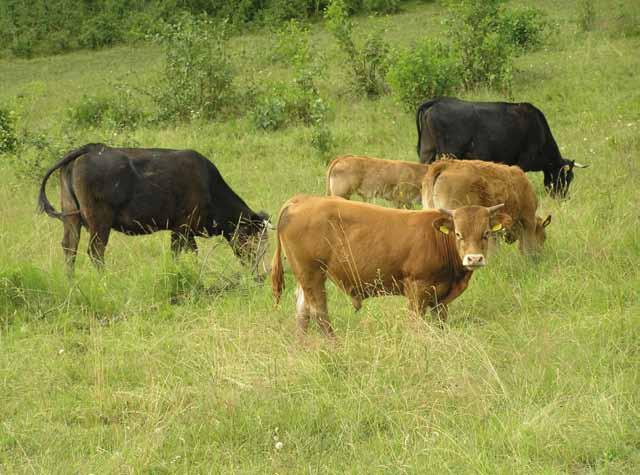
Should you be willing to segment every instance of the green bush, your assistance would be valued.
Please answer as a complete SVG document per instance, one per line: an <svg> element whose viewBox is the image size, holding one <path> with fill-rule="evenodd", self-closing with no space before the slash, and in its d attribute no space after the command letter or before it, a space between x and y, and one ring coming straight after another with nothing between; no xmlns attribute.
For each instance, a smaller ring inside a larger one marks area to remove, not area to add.
<svg viewBox="0 0 640 475"><path fill-rule="evenodd" d="M397 13L400 9L400 0L362 0L362 7L364 11L372 13L377 13L388 14Z"/></svg>
<svg viewBox="0 0 640 475"><path fill-rule="evenodd" d="M107 11L91 17L83 22L79 38L79 42L81 46L92 49L97 49L107 46L111 46L119 42L123 39L124 35L121 29L122 19L112 12Z"/></svg>
<svg viewBox="0 0 640 475"><path fill-rule="evenodd" d="M156 39L164 48L165 66L157 90L152 94L159 110L159 120L188 120L200 117L211 119L217 117L234 102L235 94L233 86L234 72L231 62L227 55L228 32L225 23L216 23L206 18L196 18L185 14L177 24L166 25Z"/></svg>
<svg viewBox="0 0 640 475"><path fill-rule="evenodd" d="M480 86L496 87L506 89L510 88L512 79L513 61L515 49L509 42L505 41L499 31L500 6L505 0L459 0L448 2L449 9L447 20L451 37L460 57L465 86L469 88Z"/></svg>
<svg viewBox="0 0 640 475"><path fill-rule="evenodd" d="M498 30L505 41L522 51L532 50L541 46L544 40L545 31L548 25L544 12L536 8L520 8L516 9L503 11L499 17Z"/></svg>
<svg viewBox="0 0 640 475"><path fill-rule="evenodd" d="M135 101L133 91L121 88L115 96L83 96L79 103L67 111L67 121L75 126L85 128L92 128L105 127L111 129L134 129L145 121L146 115L139 104Z"/></svg>
<svg viewBox="0 0 640 475"><path fill-rule="evenodd" d="M0 107L0 153L10 153L15 152L18 144L18 138L16 132L16 122L15 113L8 108Z"/></svg>
<svg viewBox="0 0 640 475"><path fill-rule="evenodd" d="M318 155L325 158L325 161L332 156L332 152L334 147L334 140L332 132L325 122L323 122L316 125L312 128L311 145Z"/></svg>
<svg viewBox="0 0 640 475"><path fill-rule="evenodd" d="M352 73L353 90L372 99L387 92L387 85L385 81L385 77L388 70L390 49L388 44L383 40L380 32L369 33L361 47L357 46L353 38L353 28L352 23L348 16L348 8L343 0L333 0L325 11L325 16L328 28L334 36L346 57L346 62Z"/></svg>
<svg viewBox="0 0 640 475"><path fill-rule="evenodd" d="M255 128L265 130L276 130L281 128L285 125L287 118L287 105L286 101L283 97L276 95L266 95L258 100L258 103L251 114L251 119Z"/></svg>
<svg viewBox="0 0 640 475"><path fill-rule="evenodd" d="M317 54L311 43L308 30L295 20L291 20L276 33L277 39L273 57L284 63L291 66L293 70L293 80L287 84L280 84L265 94L260 94L252 114L252 122L256 128L267 130L275 130L288 124L301 123L308 125L324 122L329 113L330 109L320 95L316 82L317 79L323 76L323 57Z"/></svg>
<svg viewBox="0 0 640 475"><path fill-rule="evenodd" d="M398 54L389 71L388 78L392 91L399 101L407 110L412 111L427 98L451 93L462 84L463 80L461 66L453 49L449 46L433 40L425 39L415 46Z"/></svg>
<svg viewBox="0 0 640 475"><path fill-rule="evenodd" d="M21 58L31 58L34 54L36 39L35 34L30 30L27 29L20 32L20 34L15 36L11 44L10 49L11 53L15 56Z"/></svg>

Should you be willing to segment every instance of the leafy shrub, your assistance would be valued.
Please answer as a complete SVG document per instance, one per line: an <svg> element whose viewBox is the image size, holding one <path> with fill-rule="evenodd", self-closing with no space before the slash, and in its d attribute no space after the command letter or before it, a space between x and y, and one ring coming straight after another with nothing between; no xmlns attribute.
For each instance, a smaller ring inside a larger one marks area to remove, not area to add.
<svg viewBox="0 0 640 475"><path fill-rule="evenodd" d="M462 84L462 72L460 64L454 50L447 45L429 39L425 39L412 48L399 53L389 71L388 80L394 93L407 110L412 111L427 98L439 95L449 94Z"/></svg>
<svg viewBox="0 0 640 475"><path fill-rule="evenodd" d="M179 22L173 25L166 25L162 32L156 36L157 41L164 46L165 65L158 89L154 94L154 99L160 111L160 120L172 119L187 120L202 117L209 119L214 118L233 102L234 96L233 82L234 72L226 52L228 36L226 23L215 23L205 18L197 19L189 15L184 15Z"/></svg>
<svg viewBox="0 0 640 475"><path fill-rule="evenodd" d="M596 19L596 11L595 6L593 0L580 0L578 7L579 8L578 15L578 22L579 26L582 31L590 31L594 28Z"/></svg>
<svg viewBox="0 0 640 475"><path fill-rule="evenodd" d="M308 125L315 124L325 120L330 110L326 103L321 97L315 80L323 75L323 58L315 52L310 41L308 30L296 21L292 20L277 32L277 39L274 57L293 67L293 79L291 83L274 87L260 98L252 114L252 120L257 129L275 130L289 123L301 122Z"/></svg>
<svg viewBox="0 0 640 475"><path fill-rule="evenodd" d="M522 51L532 50L542 45L547 24L544 13L540 10L535 8L521 8L502 12L499 18L498 29L504 40Z"/></svg>
<svg viewBox="0 0 640 475"><path fill-rule="evenodd" d="M364 11L374 13L390 14L398 12L400 9L400 0L362 0L362 7Z"/></svg>
<svg viewBox="0 0 640 475"><path fill-rule="evenodd" d="M112 129L134 129L146 120L146 115L139 104L134 101L133 93L128 89L120 88L118 92L115 96L84 96L79 104L69 109L67 113L67 120L72 124L79 127L88 128L106 127Z"/></svg>
<svg viewBox="0 0 640 475"><path fill-rule="evenodd" d="M97 49L107 46L111 46L120 41L123 37L123 33L120 28L122 22L120 18L112 12L106 11L91 17L83 22L79 40L81 46L93 49Z"/></svg>
<svg viewBox="0 0 640 475"><path fill-rule="evenodd" d="M272 0L268 2L263 14L265 23L270 24L278 23L293 19L304 19L309 17L313 12L315 2L308 0Z"/></svg>
<svg viewBox="0 0 640 475"><path fill-rule="evenodd" d="M265 130L276 130L282 127L286 123L287 117L287 104L284 98L276 95L268 95L259 99L258 103L251 115L252 122L255 128Z"/></svg>
<svg viewBox="0 0 640 475"><path fill-rule="evenodd" d="M347 57L347 62L352 72L352 78L355 91L370 98L374 98L388 91L385 79L389 64L388 62L390 50L389 46L383 40L380 32L369 33L362 47L358 48L353 39L352 23L348 17L348 10L344 0L333 0L325 11L328 29L332 32L342 50Z"/></svg>
<svg viewBox="0 0 640 475"><path fill-rule="evenodd" d="M318 154L326 159L332 155L332 151L334 147L334 140L333 135L329 127L324 122L316 125L312 128L311 145L312 147Z"/></svg>
<svg viewBox="0 0 640 475"><path fill-rule="evenodd" d="M275 33L276 39L273 55L273 59L293 66L299 69L308 65L312 62L311 45L308 28L298 21L294 20L290 20L281 27L277 29Z"/></svg>
<svg viewBox="0 0 640 475"><path fill-rule="evenodd" d="M20 135L18 144L20 153L12 157L11 165L16 175L27 180L36 182L42 179L43 175L49 167L68 152L70 143L77 143L77 136L72 137L66 134L59 138L54 138L42 132L34 132L26 133L24 132Z"/></svg>
<svg viewBox="0 0 640 475"><path fill-rule="evenodd" d="M449 9L447 21L454 46L458 51L463 72L464 83L468 87L485 86L509 89L511 84L512 76L514 48L509 42L503 40L499 32L498 19L500 15L500 6L505 0L460 0L448 2Z"/></svg>
<svg viewBox="0 0 640 475"><path fill-rule="evenodd" d="M7 108L0 107L0 153L11 153L16 150L18 143L18 138L16 132L16 120L14 111Z"/></svg>
<svg viewBox="0 0 640 475"><path fill-rule="evenodd" d="M24 30L20 32L20 34L15 36L11 45L10 50L13 55L20 58L31 58L34 54L35 45L36 41L36 37L31 30Z"/></svg>

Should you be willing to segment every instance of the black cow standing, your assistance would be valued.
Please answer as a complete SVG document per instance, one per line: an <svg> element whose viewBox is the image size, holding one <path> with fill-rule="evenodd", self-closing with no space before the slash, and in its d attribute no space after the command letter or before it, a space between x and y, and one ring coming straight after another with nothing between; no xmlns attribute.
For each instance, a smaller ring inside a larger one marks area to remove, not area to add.
<svg viewBox="0 0 640 475"><path fill-rule="evenodd" d="M213 163L197 152L190 150L112 148L102 144L89 144L72 151L47 171L41 185L38 203L39 210L62 220L64 228L62 245L69 272L73 270L82 225L90 233L89 254L96 265L102 265L111 228L129 235L147 234L162 230L171 230L171 247L174 254L184 250L197 250L195 237L221 235L228 241L234 252L244 264L250 264L258 274L267 270L262 261L266 249L268 217L265 213L255 213L226 183ZM61 169L61 212L56 211L46 197L45 188L48 178L56 169Z"/></svg>
<svg viewBox="0 0 640 475"><path fill-rule="evenodd" d="M545 188L554 196L564 197L573 178L573 168L586 166L562 157L544 115L539 109L528 103L484 102L475 102L465 101L454 98L440 97L423 103L418 109L416 119L418 135L417 152L421 163L431 163L439 154L451 154L460 159L476 159L513 165L517 165L525 171L543 171Z"/></svg>

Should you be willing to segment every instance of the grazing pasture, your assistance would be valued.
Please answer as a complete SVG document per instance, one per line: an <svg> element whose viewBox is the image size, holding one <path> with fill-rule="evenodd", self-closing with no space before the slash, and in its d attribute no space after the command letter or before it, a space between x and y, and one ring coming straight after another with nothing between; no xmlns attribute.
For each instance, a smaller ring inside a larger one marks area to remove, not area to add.
<svg viewBox="0 0 640 475"><path fill-rule="evenodd" d="M347 296L329 287L329 309L338 340L332 345L313 324L304 345L295 339L293 278L288 271L281 306L274 308L269 284L257 284L221 238L198 239L199 253L171 259L169 232L137 237L111 234L104 272L95 270L86 254L86 233L81 240L74 279L65 277L61 222L35 213L38 185L52 148L62 154L85 143L101 141L114 146L193 148L212 160L228 184L253 207L274 215L294 193L324 194L326 161L311 146L312 129L302 123L271 132L255 130L249 117L238 115L225 120L146 124L133 129L113 127L69 128L67 110L83 101L83 95L110 94L123 87L144 112L151 104L139 91L162 67L159 47L145 44L41 58L0 60L0 100L19 111L18 130L28 130L33 142L46 142L41 152L34 145L0 157L0 473L638 473L640 461L640 36L621 34L619 12L636 8L634 1L536 2L555 26L542 49L518 56L511 95L485 89L461 94L464 99L530 101L543 111L564 156L591 166L577 171L567 201L543 196L542 173L528 173L540 198L540 216L554 215L542 255L535 260L520 255L514 246L502 246L486 268L474 275L466 292L451 304L446 327L412 317L401 297L367 300L356 315ZM352 154L417 161L415 117L387 94L372 102L348 92L338 47L319 22L311 27L310 37L327 58L326 75L316 82L334 108L331 129L334 155ZM442 5L415 2L396 15L354 19L354 32L361 33L376 25L393 47L404 47L424 37L443 33ZM229 54L242 79L288 79L288 70L265 53L275 45L273 35L259 31L232 38ZM586 32L580 26L586 2L598 12ZM49 181L48 196L59 205L58 178Z"/></svg>

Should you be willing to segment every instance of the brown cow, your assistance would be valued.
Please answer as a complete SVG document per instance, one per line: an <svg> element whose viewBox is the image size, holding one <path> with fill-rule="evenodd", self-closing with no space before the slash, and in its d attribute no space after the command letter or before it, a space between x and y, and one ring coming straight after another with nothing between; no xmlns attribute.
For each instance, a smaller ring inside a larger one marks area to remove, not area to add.
<svg viewBox="0 0 640 475"><path fill-rule="evenodd" d="M427 170L427 165L410 162L349 155L336 158L329 165L326 175L326 195L331 196L338 196L348 199L354 194L360 195L366 202L376 198L382 198L392 202L398 208L411 208L413 204L420 202L420 197L422 180Z"/></svg>
<svg viewBox="0 0 640 475"><path fill-rule="evenodd" d="M272 262L272 290L277 305L284 287L281 253L283 248L297 282L297 321L300 332L305 333L311 317L315 318L325 333L331 337L334 333L327 314L325 282L328 277L351 297L354 308L359 309L364 298L384 295L405 295L413 311L421 315L430 307L444 321L446 317L446 306L466 289L473 270L485 266L487 245L490 230L510 225L509 215L496 212L502 205L490 208L475 206L464 207L456 210L399 210L331 197L318 197L299 195L289 200L281 209L277 229L277 246Z"/></svg>
<svg viewBox="0 0 640 475"><path fill-rule="evenodd" d="M422 200L424 208L444 208L453 209L468 205L491 206L504 202L504 212L511 216L513 224L504 236L508 242L519 241L519 250L526 254L534 254L540 252L546 239L545 229L551 221L551 214L544 220L536 216L538 201L532 185L522 170L518 167L476 160L460 160L442 159L431 164L423 182Z"/></svg>

